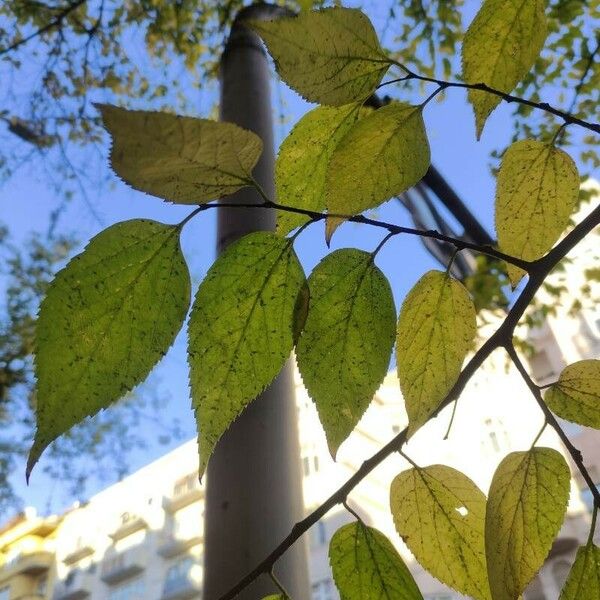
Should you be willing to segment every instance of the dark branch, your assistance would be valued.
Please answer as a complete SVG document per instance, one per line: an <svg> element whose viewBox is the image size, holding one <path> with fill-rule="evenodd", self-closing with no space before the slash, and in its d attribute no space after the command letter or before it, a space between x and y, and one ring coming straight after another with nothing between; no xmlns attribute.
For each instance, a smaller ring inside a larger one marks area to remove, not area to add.
<svg viewBox="0 0 600 600"><path fill-rule="evenodd" d="M499 97L504 101L508 103L516 103L528 106L554 115L562 119L565 124L574 124L600 134L600 124L589 122L578 118L566 111L560 110L545 102L537 102L502 92L483 83L470 84L463 82L457 82L440 80L435 78L420 75L410 70L401 63L394 61L393 63L402 69L406 72L406 76L386 82L390 84L413 79L414 80L437 84L441 89L452 88L459 88L483 91Z"/></svg>
<svg viewBox="0 0 600 600"><path fill-rule="evenodd" d="M505 347L512 361L521 375L534 397L545 417L546 422L555 430L587 484L593 496L595 505L600 508L600 493L584 464L581 452L573 445L553 414L545 403L541 394L540 389L532 380L519 357L512 343Z"/></svg>
<svg viewBox="0 0 600 600"><path fill-rule="evenodd" d="M0 49L0 56L7 54L26 44L35 38L40 36L54 28L60 28L64 19L70 14L86 2L88 0L76 0L68 5L49 22L45 25L24 38L15 42L8 47Z"/></svg>
<svg viewBox="0 0 600 600"><path fill-rule="evenodd" d="M472 376L494 350L502 347L507 348L511 347L514 330L545 278L561 259L600 223L600 205L578 225L549 253L541 259L531 264L529 281L503 322L497 330L474 355L464 368L455 384L430 418L435 418L441 410L457 399ZM338 504L343 504L350 492L376 467L394 452L399 450L406 443L408 428L405 428L385 446L364 462L354 475L350 478L318 508L293 527L289 535L257 566L218 600L231 600L258 577L263 574L268 574L276 562L309 528L315 524L330 510ZM568 447L574 448L567 438Z"/></svg>

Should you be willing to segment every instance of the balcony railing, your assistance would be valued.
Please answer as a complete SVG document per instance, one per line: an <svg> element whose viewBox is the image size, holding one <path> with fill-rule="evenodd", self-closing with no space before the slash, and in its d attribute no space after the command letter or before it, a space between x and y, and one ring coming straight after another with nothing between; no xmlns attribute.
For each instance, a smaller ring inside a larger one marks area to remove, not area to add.
<svg viewBox="0 0 600 600"><path fill-rule="evenodd" d="M165 558L171 558L181 554L203 541L203 537L199 534L186 537L181 537L171 533L162 535L160 539L160 544L158 548L158 553Z"/></svg>
<svg viewBox="0 0 600 600"><path fill-rule="evenodd" d="M142 517L135 515L131 515L119 525L117 529L110 534L113 541L116 541L125 537L139 530L147 528L148 526L147 522Z"/></svg>
<svg viewBox="0 0 600 600"><path fill-rule="evenodd" d="M91 556L94 552L93 546L88 545L84 545L86 546L81 546L75 549L63 558L63 562L67 565L73 564L79 561L88 556Z"/></svg>
<svg viewBox="0 0 600 600"><path fill-rule="evenodd" d="M189 575L167 580L164 585L161 600L188 600L199 596L201 592L201 584L195 581Z"/></svg>
<svg viewBox="0 0 600 600"><path fill-rule="evenodd" d="M144 569L144 564L140 547L131 549L117 554L108 554L105 559L102 565L101 578L105 583L112 584L118 583L139 573Z"/></svg>
<svg viewBox="0 0 600 600"><path fill-rule="evenodd" d="M79 571L76 571L71 573L67 579L57 582L54 589L53 600L84 600L90 597L93 586L93 574Z"/></svg>
<svg viewBox="0 0 600 600"><path fill-rule="evenodd" d="M49 569L52 565L54 560L54 556L53 552L42 550L34 550L30 551L25 551L21 552L2 565L2 569L10 570L12 574L18 574L34 576L40 575Z"/></svg>
<svg viewBox="0 0 600 600"><path fill-rule="evenodd" d="M176 494L175 493L170 496L163 497L162 506L165 511L172 513L192 503L201 499L204 495L204 492L199 483L195 487L189 488Z"/></svg>

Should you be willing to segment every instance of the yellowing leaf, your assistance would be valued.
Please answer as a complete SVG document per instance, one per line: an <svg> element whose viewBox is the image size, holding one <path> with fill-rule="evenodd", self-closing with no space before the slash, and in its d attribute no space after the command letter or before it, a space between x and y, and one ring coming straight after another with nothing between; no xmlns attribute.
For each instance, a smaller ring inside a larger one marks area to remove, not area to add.
<svg viewBox="0 0 600 600"><path fill-rule="evenodd" d="M358 121L337 145L331 158L327 174L326 205L329 211L334 214L353 215L374 207L406 190L418 182L425 174L430 164L430 151L423 120L421 108L397 102L393 102Z"/></svg>
<svg viewBox="0 0 600 600"><path fill-rule="evenodd" d="M484 0L482 7L467 30L464 38L462 52L463 76L466 82L472 84L483 83L504 93L510 93L530 70L540 53L547 35L545 11L546 0ZM500 97L483 91L469 90L468 97L474 109L476 119L477 139L481 136L484 125L489 115L500 102Z"/></svg>
<svg viewBox="0 0 600 600"><path fill-rule="evenodd" d="M316 406L325 431L330 451L334 458L339 446L352 431L368 406L387 372L394 339L396 313L390 285L384 275L375 265L371 253L353 249L343 249L328 255L315 269L309 278L310 300L308 316L296 350L298 365L305 385Z"/></svg>
<svg viewBox="0 0 600 600"><path fill-rule="evenodd" d="M489 600L490 596L486 570L484 544L485 496L468 477L452 468L441 465L434 465L424 468L413 468L402 472L393 480L390 490L390 503L396 529L417 560L435 577L447 585L478 600Z"/></svg>
<svg viewBox="0 0 600 600"><path fill-rule="evenodd" d="M392 544L381 532L374 528L365 526L358 521L344 526L337 530L330 541L329 558L335 583L343 600L379 600L384 598L392 600L422 600L422 596L409 570Z"/></svg>
<svg viewBox="0 0 600 600"><path fill-rule="evenodd" d="M275 167L275 179L279 203L286 205L320 212L325 209L325 181L328 164L335 147L357 120L361 111L357 104L338 107L320 106L307 113L295 126L281 145ZM277 215L277 232L283 235L307 221L308 217L301 214L280 210Z"/></svg>
<svg viewBox="0 0 600 600"><path fill-rule="evenodd" d="M426 422L456 382L466 355L471 347L476 331L475 308L466 288L459 282L441 271L430 271L421 278L405 298L398 321L396 354L399 379L409 418L409 435L413 433Z"/></svg>
<svg viewBox="0 0 600 600"><path fill-rule="evenodd" d="M263 38L283 80L308 101L337 106L366 99L374 92L390 65L390 61L381 48L376 34L368 18L360 10L335 7L312 12L303 12L295 17L278 19L271 21L253 21L250 26Z"/></svg>
<svg viewBox="0 0 600 600"><path fill-rule="evenodd" d="M577 362L566 367L562 372L557 382L546 391L544 399L549 408L559 416L567 420L583 425L600 429L600 360L594 360L590 359Z"/></svg>
<svg viewBox="0 0 600 600"><path fill-rule="evenodd" d="M587 545L579 548L573 565L565 585L560 595L559 600L598 600L600 597L600 548L589 541Z"/></svg>
<svg viewBox="0 0 600 600"><path fill-rule="evenodd" d="M198 204L230 194L241 188L252 184L252 171L262 153L262 142L258 136L231 123L184 117L159 112L131 111L108 105L98 105L105 125L112 137L111 166L123 180L134 188L175 203Z"/></svg>
<svg viewBox="0 0 600 600"><path fill-rule="evenodd" d="M487 568L493 600L515 600L522 592L542 565L562 524L569 496L570 484L570 472L564 457L555 449L534 447L530 451L510 453L499 465L492 480L487 507L485 529Z"/></svg>
<svg viewBox="0 0 600 600"><path fill-rule="evenodd" d="M257 232L248 235L229 246L212 266L197 292L188 326L189 342L190 384L199 433L200 473L204 472L209 457L218 440L244 408L273 380L289 357L294 341L295 308L298 296L305 283L304 273L289 240L268 232Z"/></svg>
<svg viewBox="0 0 600 600"><path fill-rule="evenodd" d="M510 145L504 156L497 176L496 209L496 226L500 249L507 254L527 260L535 260L544 255L558 239L567 226L578 199L579 179L577 168L568 154L552 145L532 140L522 140ZM508 270L514 284L519 278L520 269L516 272Z"/></svg>
<svg viewBox="0 0 600 600"><path fill-rule="evenodd" d="M28 464L28 474L48 444L77 423L105 408L141 382L170 347L186 316L190 300L190 282L187 267L179 245L179 231L178 227L145 220L132 220L113 225L92 239L84 252L71 260L52 282L40 308L36 329L35 369L37 380L37 429Z"/></svg>

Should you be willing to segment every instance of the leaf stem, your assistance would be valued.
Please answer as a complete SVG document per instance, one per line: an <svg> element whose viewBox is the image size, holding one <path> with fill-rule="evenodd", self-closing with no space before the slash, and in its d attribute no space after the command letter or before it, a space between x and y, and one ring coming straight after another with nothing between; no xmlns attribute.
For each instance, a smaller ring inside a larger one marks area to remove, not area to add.
<svg viewBox="0 0 600 600"><path fill-rule="evenodd" d="M269 576L283 596L284 600L291 600L290 596L283 585L277 577L274 572L273 568L271 568L269 572Z"/></svg>
<svg viewBox="0 0 600 600"><path fill-rule="evenodd" d="M450 420L448 426L447 430L443 438L444 441L448 439L455 417L457 409L458 402L458 398L454 403L452 412Z"/></svg>
<svg viewBox="0 0 600 600"><path fill-rule="evenodd" d="M357 512L349 506L348 501L346 498L342 503L344 507L350 514L354 516L357 521L362 524L364 524L363 520Z"/></svg>

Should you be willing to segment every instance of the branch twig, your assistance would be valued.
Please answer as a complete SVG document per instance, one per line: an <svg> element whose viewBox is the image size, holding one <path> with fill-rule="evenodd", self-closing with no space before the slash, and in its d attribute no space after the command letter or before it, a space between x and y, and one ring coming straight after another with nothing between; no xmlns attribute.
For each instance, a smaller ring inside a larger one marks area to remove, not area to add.
<svg viewBox="0 0 600 600"><path fill-rule="evenodd" d="M61 26L63 20L71 13L84 4L88 0L76 0L65 7L61 12L57 14L55 18L45 25L24 38L15 42L8 47L0 49L0 56L7 54L26 44L33 39L41 35L54 28Z"/></svg>
<svg viewBox="0 0 600 600"><path fill-rule="evenodd" d="M547 423L553 428L566 448L585 481L588 485L594 499L594 504L600 508L600 493L585 466L581 452L573 445L553 414L545 403L542 396L539 388L533 381L525 368L512 343L508 343L505 347L512 361L531 392L544 415Z"/></svg>
<svg viewBox="0 0 600 600"><path fill-rule="evenodd" d="M531 264L530 277L525 287L502 324L474 355L462 371L453 387L429 419L435 418L441 410L457 399L472 376L495 349L512 346L513 331L545 278L561 259L600 223L600 205L579 224L546 256ZM408 428L405 428L387 444L372 456L363 462L359 469L335 492L322 504L305 518L294 525L290 533L269 555L227 592L221 596L218 600L231 600L258 577L263 574L268 574L278 559L312 526L336 505L343 504L350 492L375 468L389 456L403 446L407 439Z"/></svg>
<svg viewBox="0 0 600 600"><path fill-rule="evenodd" d="M545 102L537 102L500 91L483 83L478 83L472 84L463 82L451 81L447 81L421 75L412 71L400 62L394 61L392 63L399 67L407 74L403 77L391 80L385 83L395 83L412 79L429 83L433 83L443 88L459 88L471 90L483 91L499 97L504 101L508 103L516 103L524 105L540 110L544 111L560 118L567 124L574 124L600 134L600 124L589 122L576 117L568 112L556 108Z"/></svg>

